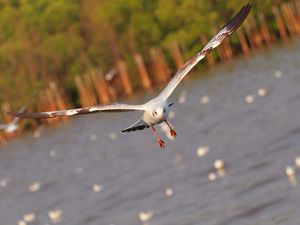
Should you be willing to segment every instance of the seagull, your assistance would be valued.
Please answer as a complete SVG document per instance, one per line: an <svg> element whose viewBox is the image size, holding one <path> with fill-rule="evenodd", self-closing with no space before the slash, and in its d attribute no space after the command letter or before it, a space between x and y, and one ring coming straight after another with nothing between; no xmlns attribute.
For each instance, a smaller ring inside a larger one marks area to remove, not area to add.
<svg viewBox="0 0 300 225"><path fill-rule="evenodd" d="M102 105L64 110L44 112L32 112L26 113L22 112L14 113L8 113L16 117L23 118L34 118L39 119L52 118L60 116L70 116L84 114L107 112L107 113L114 112L125 112L138 111L143 112L142 117L136 122L121 132L128 132L146 129L150 127L155 136L156 140L161 148L165 148L165 143L159 136L154 126L164 122L168 126L171 136L175 138L177 135L174 129L172 128L167 120L170 108L174 103L167 100L181 81L196 64L207 56L212 50L218 46L228 37L241 25L248 15L252 7L252 3L248 3L247 5L243 6L237 14L213 37L202 50L184 64L182 68L176 72L176 73L164 89L160 93L158 96L143 104L138 105L120 104Z"/></svg>
<svg viewBox="0 0 300 225"><path fill-rule="evenodd" d="M15 117L13 121L7 124L0 124L0 130L4 130L4 132L9 133L11 133L15 131L19 128L18 124L17 124L20 118ZM18 112L19 113L21 114L24 113L27 107L25 104L24 106L22 106Z"/></svg>

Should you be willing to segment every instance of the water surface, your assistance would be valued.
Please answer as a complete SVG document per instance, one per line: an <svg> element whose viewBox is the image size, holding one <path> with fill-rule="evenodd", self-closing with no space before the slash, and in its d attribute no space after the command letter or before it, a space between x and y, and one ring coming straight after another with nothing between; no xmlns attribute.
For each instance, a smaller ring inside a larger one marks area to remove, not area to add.
<svg viewBox="0 0 300 225"><path fill-rule="evenodd" d="M36 218L31 224L53 224L48 215L49 210L61 210L62 216L58 224L71 225L129 225L142 224L138 217L138 212L153 212L153 216L147 223L151 225L181 225L204 224L214 225L263 224L281 224L298 225L300 220L300 196L299 187L293 188L285 174L286 165L292 165L295 157L300 155L300 41L295 41L284 46L274 47L259 53L253 57L237 59L208 71L204 77L194 76L178 88L178 93L185 91L187 101L174 107L175 118L171 120L178 134L177 140L170 140L160 131L168 146L164 151L160 150L150 130L125 134L119 132L140 117L135 113L84 116L73 119L67 123L46 129L38 140L33 138L31 133L12 141L1 149L0 156L0 179L7 181L7 185L0 188L0 218L3 225L17 224L26 213L35 212ZM226 166L226 176L210 182L208 174L214 171L214 161L218 159L223 160ZM210 150L204 157L197 157L198 146L209 146ZM35 182L40 183L40 190L31 193L27 188ZM206 104L200 104L200 98L207 95L210 101ZM101 192L93 192L93 184L101 185ZM262 88L267 91L264 97L258 96L257 91ZM244 100L247 95L254 97L253 103L249 104ZM168 196L164 193L169 187L174 195ZM275 71L281 71L282 77L278 78L274 76Z"/></svg>

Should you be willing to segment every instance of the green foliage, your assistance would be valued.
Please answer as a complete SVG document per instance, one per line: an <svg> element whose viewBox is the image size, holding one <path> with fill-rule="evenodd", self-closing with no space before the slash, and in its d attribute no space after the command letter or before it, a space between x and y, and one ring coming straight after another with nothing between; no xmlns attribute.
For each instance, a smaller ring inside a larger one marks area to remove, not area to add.
<svg viewBox="0 0 300 225"><path fill-rule="evenodd" d="M46 0L0 0L0 101L7 100L25 100L27 94L33 89L40 88L51 80L57 80L67 87L73 94L73 77L94 67L101 67L105 72L114 67L115 58L122 57L128 60L128 53L135 52L140 52L147 56L150 47L157 46L167 47L175 39L189 48L188 56L199 50L199 38L201 34L211 35L211 28L219 26L230 18L242 5L246 4L248 0L150 0L56 0L52 1ZM264 11L270 13L270 9L273 4L283 0L255 0L255 10Z"/></svg>

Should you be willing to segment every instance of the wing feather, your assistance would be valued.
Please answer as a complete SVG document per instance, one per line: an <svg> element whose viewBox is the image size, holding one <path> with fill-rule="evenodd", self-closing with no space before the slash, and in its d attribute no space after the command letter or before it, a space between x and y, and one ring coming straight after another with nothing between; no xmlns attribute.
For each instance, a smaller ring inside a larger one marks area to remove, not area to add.
<svg viewBox="0 0 300 225"><path fill-rule="evenodd" d="M242 7L240 11L221 29L208 43L203 49L192 58L188 61L185 64L174 76L163 91L160 93L159 97L166 100L169 97L180 82L193 67L200 61L208 55L211 51L213 49L220 45L224 40L226 38L229 36L241 25L248 15L251 9L252 5L251 3L250 3L243 7Z"/></svg>
<svg viewBox="0 0 300 225"><path fill-rule="evenodd" d="M146 128L149 128L149 125L148 125L144 122L142 118L141 119L133 124L127 128L121 131L124 132L129 132L133 131L142 130Z"/></svg>
<svg viewBox="0 0 300 225"><path fill-rule="evenodd" d="M114 104L110 105L103 105L88 107L80 108L65 110L54 111L44 112L33 112L25 113L21 112L13 113L8 113L16 117L23 118L30 118L41 119L52 118L60 116L70 116L84 114L88 114L104 112L108 113L111 112L119 112L140 111L144 111L144 109L143 105L137 105L117 104Z"/></svg>
<svg viewBox="0 0 300 225"><path fill-rule="evenodd" d="M27 107L27 105L23 105L25 106L22 106L18 112L19 113L24 113L26 111ZM19 118L17 117L15 117L13 121L12 120L11 124L14 124L18 122Z"/></svg>

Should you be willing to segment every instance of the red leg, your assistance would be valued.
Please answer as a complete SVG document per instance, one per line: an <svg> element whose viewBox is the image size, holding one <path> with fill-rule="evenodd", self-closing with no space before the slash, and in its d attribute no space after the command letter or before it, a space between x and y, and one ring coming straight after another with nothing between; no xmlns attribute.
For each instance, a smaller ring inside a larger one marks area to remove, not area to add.
<svg viewBox="0 0 300 225"><path fill-rule="evenodd" d="M174 138L176 138L177 134L173 128L171 127L167 121L166 119L165 122L168 126L170 130L170 135Z"/></svg>
<svg viewBox="0 0 300 225"><path fill-rule="evenodd" d="M159 136L156 131L154 127L151 127L157 141L161 148L165 148L165 146L164 142Z"/></svg>

